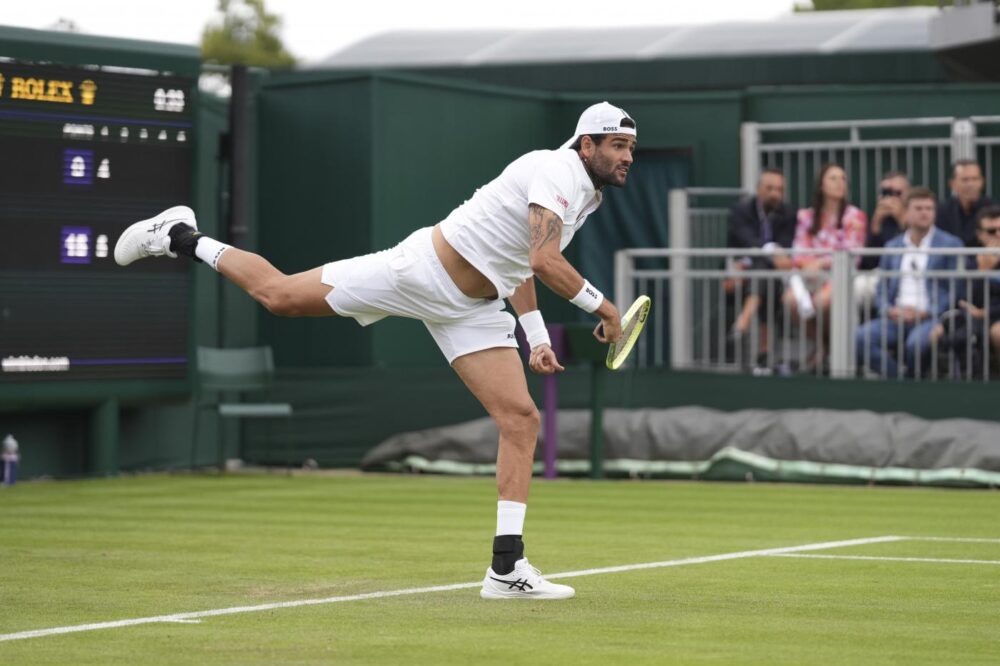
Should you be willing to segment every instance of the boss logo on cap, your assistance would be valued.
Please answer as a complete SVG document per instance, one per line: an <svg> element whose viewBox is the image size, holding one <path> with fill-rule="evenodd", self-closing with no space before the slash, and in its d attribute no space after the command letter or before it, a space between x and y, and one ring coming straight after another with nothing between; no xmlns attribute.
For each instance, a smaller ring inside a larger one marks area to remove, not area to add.
<svg viewBox="0 0 1000 666"><path fill-rule="evenodd" d="M603 129L604 132L612 133L614 132L618 132L619 128L616 126L605 126Z"/></svg>

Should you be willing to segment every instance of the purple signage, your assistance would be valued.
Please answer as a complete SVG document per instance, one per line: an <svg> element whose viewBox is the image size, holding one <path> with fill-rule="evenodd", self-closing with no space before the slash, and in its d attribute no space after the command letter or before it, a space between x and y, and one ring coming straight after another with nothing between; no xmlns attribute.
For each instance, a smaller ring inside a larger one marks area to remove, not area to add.
<svg viewBox="0 0 1000 666"><path fill-rule="evenodd" d="M63 226L61 230L61 243L60 262L68 264L91 264L91 227Z"/></svg>
<svg viewBox="0 0 1000 666"><path fill-rule="evenodd" d="M94 169L94 154L93 150L67 149L63 151L63 183L70 185L93 185Z"/></svg>

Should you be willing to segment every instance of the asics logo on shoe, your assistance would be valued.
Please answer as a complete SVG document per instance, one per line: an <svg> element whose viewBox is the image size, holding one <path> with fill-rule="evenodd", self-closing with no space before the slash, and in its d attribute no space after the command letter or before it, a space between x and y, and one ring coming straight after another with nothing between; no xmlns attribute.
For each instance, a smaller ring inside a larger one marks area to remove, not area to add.
<svg viewBox="0 0 1000 666"><path fill-rule="evenodd" d="M160 231L165 225L183 221L183 218L177 218L179 219L165 220L161 221L153 224L148 231L155 233Z"/></svg>
<svg viewBox="0 0 1000 666"><path fill-rule="evenodd" d="M519 579L515 581L511 581L497 578L490 576L492 580L502 583L507 584L509 590L517 589L522 592L526 590L526 588L533 589L533 586L528 583L526 578L525 580Z"/></svg>

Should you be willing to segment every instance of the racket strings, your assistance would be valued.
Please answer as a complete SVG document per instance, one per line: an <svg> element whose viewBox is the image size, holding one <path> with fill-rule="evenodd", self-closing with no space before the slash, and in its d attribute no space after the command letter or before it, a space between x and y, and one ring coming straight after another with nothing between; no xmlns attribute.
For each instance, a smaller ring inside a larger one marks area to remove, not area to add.
<svg viewBox="0 0 1000 666"><path fill-rule="evenodd" d="M651 303L647 297L640 297L626 314L622 335L618 343L612 343L609 350L608 365L609 369L618 369L632 350L643 328L650 310Z"/></svg>

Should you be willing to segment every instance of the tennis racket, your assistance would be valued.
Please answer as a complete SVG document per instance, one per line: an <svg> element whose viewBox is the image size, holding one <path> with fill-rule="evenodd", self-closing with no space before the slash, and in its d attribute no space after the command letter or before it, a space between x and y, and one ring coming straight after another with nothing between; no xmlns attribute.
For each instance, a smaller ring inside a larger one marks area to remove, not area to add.
<svg viewBox="0 0 1000 666"><path fill-rule="evenodd" d="M651 299L647 296L640 296L628 309L622 319L622 337L615 343L611 343L606 360L606 368L613 370L617 370L623 365L638 339L643 329L651 307Z"/></svg>

